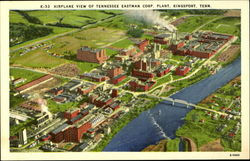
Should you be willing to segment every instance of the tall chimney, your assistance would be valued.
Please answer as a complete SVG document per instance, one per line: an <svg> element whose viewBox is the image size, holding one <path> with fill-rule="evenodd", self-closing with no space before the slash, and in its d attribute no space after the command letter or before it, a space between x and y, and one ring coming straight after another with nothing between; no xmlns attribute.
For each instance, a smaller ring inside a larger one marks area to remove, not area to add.
<svg viewBox="0 0 250 161"><path fill-rule="evenodd" d="M177 31L175 31L176 35L176 43L177 41Z"/></svg>

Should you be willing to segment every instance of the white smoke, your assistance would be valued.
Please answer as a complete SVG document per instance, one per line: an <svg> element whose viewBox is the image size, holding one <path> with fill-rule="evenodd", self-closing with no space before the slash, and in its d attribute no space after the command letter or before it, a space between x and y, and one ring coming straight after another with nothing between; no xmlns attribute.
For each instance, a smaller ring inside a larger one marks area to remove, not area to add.
<svg viewBox="0 0 250 161"><path fill-rule="evenodd" d="M148 24L159 25L160 27L164 27L168 29L171 32L175 32L173 31L178 30L166 20L160 16L160 12L159 11L147 10L128 10L127 12L126 10L126 15L134 18L138 20L141 20L147 23Z"/></svg>
<svg viewBox="0 0 250 161"><path fill-rule="evenodd" d="M46 112L44 113L48 114L49 118L52 118L52 114L51 113L48 109L47 105L47 101L39 96L37 93L35 96L34 96L37 101L37 102L40 106L41 110L41 112Z"/></svg>

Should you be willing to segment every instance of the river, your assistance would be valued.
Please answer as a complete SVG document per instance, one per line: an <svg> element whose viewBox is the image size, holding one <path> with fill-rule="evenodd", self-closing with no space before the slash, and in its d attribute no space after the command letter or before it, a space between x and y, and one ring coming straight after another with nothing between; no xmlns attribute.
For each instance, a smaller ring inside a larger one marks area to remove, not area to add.
<svg viewBox="0 0 250 161"><path fill-rule="evenodd" d="M141 113L138 117L133 120L117 133L111 141L104 149L104 151L140 151L147 146L151 144L155 144L162 139L166 138L170 138L172 139L176 137L175 134L176 130L184 124L184 119L186 115L191 109L184 108L179 106L174 106L165 104L162 102L150 109ZM227 83L234 78L241 74L241 62L240 57L233 62L225 67L220 69L216 74L202 80L190 86L183 89L170 97L176 99L186 100L186 101L191 103L196 104L212 93L219 88Z"/></svg>

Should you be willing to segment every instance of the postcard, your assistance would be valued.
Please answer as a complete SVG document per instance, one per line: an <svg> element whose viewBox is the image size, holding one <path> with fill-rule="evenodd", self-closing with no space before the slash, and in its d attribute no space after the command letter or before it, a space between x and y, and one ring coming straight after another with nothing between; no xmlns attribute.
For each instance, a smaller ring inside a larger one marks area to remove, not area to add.
<svg viewBox="0 0 250 161"><path fill-rule="evenodd" d="M68 160L127 159L131 160L138 159L249 159L249 2L244 0L240 1L183 1L174 1L9 1L1 2L1 155L4 160L44 160L51 159Z"/></svg>

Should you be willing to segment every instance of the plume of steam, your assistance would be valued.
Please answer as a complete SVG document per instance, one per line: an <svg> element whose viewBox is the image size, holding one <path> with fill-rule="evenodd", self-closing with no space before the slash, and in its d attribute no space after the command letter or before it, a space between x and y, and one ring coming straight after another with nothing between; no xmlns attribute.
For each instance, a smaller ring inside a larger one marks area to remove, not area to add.
<svg viewBox="0 0 250 161"><path fill-rule="evenodd" d="M147 24L160 25L162 27L168 28L167 29L171 32L175 32L173 31L178 30L176 28L167 21L160 16L160 12L159 11L147 10L127 10L126 13L127 16L134 18L138 20L146 22Z"/></svg>
<svg viewBox="0 0 250 161"><path fill-rule="evenodd" d="M46 112L44 113L48 114L49 118L52 118L52 115L48 109L47 105L47 101L46 100L42 98L37 94L38 95L33 96L37 99L37 103L40 105L41 111L42 112Z"/></svg>

